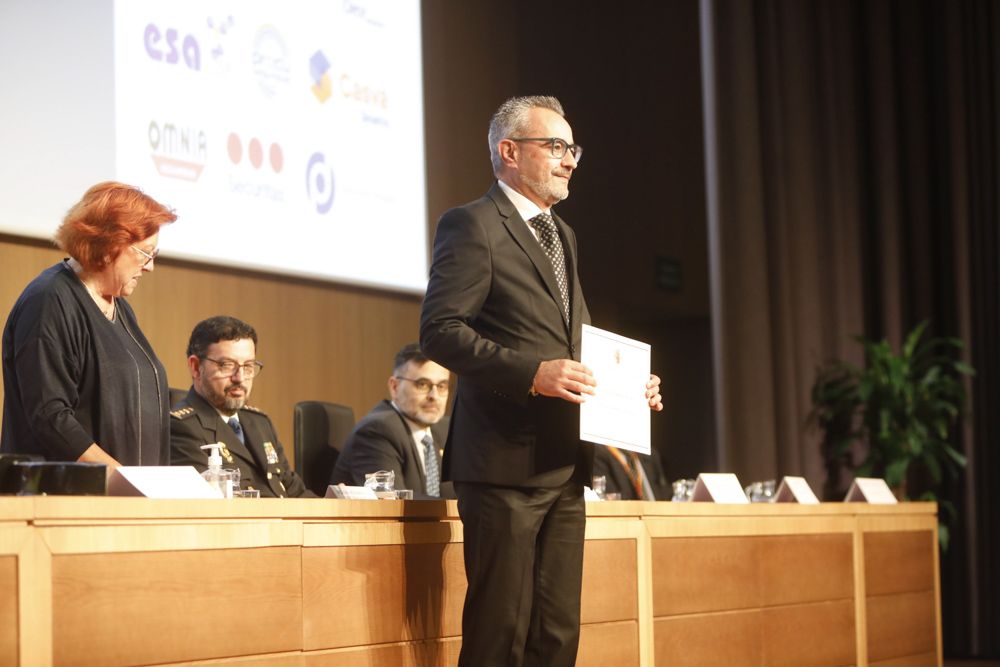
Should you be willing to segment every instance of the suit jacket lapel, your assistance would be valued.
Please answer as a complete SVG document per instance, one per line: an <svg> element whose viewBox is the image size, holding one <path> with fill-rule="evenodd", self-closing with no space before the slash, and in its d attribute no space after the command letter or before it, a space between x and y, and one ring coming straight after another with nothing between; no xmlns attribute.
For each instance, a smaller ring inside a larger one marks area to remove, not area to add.
<svg viewBox="0 0 1000 667"><path fill-rule="evenodd" d="M409 460L413 461L418 472L422 488L426 489L426 480L423 467L419 463L421 459L409 425L404 416L397 410L393 406L391 402L387 401L388 407L396 414L401 430L400 437L404 447L409 451ZM403 480L397 480L400 484Z"/></svg>
<svg viewBox="0 0 1000 667"><path fill-rule="evenodd" d="M514 206L495 182L488 194L497 206L499 212L503 218L503 222L508 231L533 263L548 291L560 315L562 312L561 297L552 264L542 249L541 245L528 228L527 223L522 218ZM570 272L568 244L563 243L565 255L567 259L567 274L572 283L573 274ZM566 224L559 220L560 225ZM565 236L561 229L560 235Z"/></svg>
<svg viewBox="0 0 1000 667"><path fill-rule="evenodd" d="M256 425L257 420L251 419L243 420L241 417L241 425L243 426L246 443L246 450L261 470L268 470L268 464L267 455L263 444L266 439L266 435Z"/></svg>
<svg viewBox="0 0 1000 667"><path fill-rule="evenodd" d="M213 434L211 442L223 442L233 456L238 456L252 463L254 459L250 452L238 438L233 430L222 418L218 412L199 395L192 390L188 397L188 402L195 410L202 427ZM246 429L246 423L241 421L241 425Z"/></svg>

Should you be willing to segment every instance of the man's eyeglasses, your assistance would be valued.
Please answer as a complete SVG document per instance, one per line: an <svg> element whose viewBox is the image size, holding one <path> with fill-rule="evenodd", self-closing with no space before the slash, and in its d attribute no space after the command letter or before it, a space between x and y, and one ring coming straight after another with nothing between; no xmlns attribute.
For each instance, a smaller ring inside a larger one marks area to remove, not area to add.
<svg viewBox="0 0 1000 667"><path fill-rule="evenodd" d="M224 376L230 376L235 374L237 370L241 368L244 378L253 378L262 371L263 366L262 362L256 360L247 362L240 364L234 360L228 359L217 360L207 357L202 357L203 360L210 361L215 364L220 372Z"/></svg>
<svg viewBox="0 0 1000 667"><path fill-rule="evenodd" d="M129 246L141 255L147 259L143 264L143 268L144 268L154 261L160 252L158 247L154 249L153 253L148 253L134 245Z"/></svg>
<svg viewBox="0 0 1000 667"><path fill-rule="evenodd" d="M411 382L417 392L427 394L433 388L440 394L447 394L450 388L448 381L443 381L436 384L425 378L414 379L398 376L393 376L398 380Z"/></svg>
<svg viewBox="0 0 1000 667"><path fill-rule="evenodd" d="M577 163L581 160L583 147L577 144L570 144L564 139L553 137L512 137L508 139L515 142L539 141L549 145L552 158L562 159L568 151Z"/></svg>

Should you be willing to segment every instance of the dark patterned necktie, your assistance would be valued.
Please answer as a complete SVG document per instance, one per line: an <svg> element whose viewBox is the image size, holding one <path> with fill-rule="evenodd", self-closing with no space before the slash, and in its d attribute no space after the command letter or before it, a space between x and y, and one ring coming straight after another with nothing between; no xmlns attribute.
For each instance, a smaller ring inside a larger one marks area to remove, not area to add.
<svg viewBox="0 0 1000 667"><path fill-rule="evenodd" d="M239 421L236 417L230 417L227 423L233 430L236 434L241 443L245 444L245 438L243 430L241 425Z"/></svg>
<svg viewBox="0 0 1000 667"><path fill-rule="evenodd" d="M440 494L440 474L437 456L434 445L433 439L430 434L425 434L421 441L424 449L424 462L426 482L426 491L427 495L438 497Z"/></svg>
<svg viewBox="0 0 1000 667"><path fill-rule="evenodd" d="M562 313L565 321L569 323L569 304L568 281L563 248L555 223L550 214L542 212L528 221L537 232L540 245L551 263L555 274L562 302Z"/></svg>

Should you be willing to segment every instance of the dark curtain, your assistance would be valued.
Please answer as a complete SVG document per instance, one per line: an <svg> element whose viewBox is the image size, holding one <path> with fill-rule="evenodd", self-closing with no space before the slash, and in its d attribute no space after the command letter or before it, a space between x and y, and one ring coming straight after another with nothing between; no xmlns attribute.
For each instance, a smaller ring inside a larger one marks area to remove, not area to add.
<svg viewBox="0 0 1000 667"><path fill-rule="evenodd" d="M969 384L969 417L956 443L970 457L967 471L944 491L959 512L950 549L942 557L945 652L951 656L1000 656L1000 513L986 491L1000 476L1000 459L995 436L1000 428L1000 355L997 351L1000 305L997 215L1000 46L996 42L1000 4L986 1L701 0L703 68L705 72L706 166L720 462L746 480L802 473L830 499L839 499L848 480L825 468L818 433L808 422L810 389L818 366L835 357L861 363L861 351L850 336L885 337L895 344L920 321L929 320L932 335L956 336L966 343L964 355L979 373Z"/></svg>

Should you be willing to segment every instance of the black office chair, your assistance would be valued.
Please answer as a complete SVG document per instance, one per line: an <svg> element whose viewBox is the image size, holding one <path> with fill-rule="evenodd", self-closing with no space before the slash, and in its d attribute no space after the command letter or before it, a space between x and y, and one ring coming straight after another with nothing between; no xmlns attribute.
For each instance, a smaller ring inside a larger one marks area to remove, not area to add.
<svg viewBox="0 0 1000 667"><path fill-rule="evenodd" d="M186 397L188 393L188 389L182 389L170 387L168 391L169 391L169 404L172 409L178 402Z"/></svg>
<svg viewBox="0 0 1000 667"><path fill-rule="evenodd" d="M355 417L352 409L348 406L322 401L301 401L294 406L294 444L295 466L306 487L321 497L324 496L341 448L355 425Z"/></svg>

